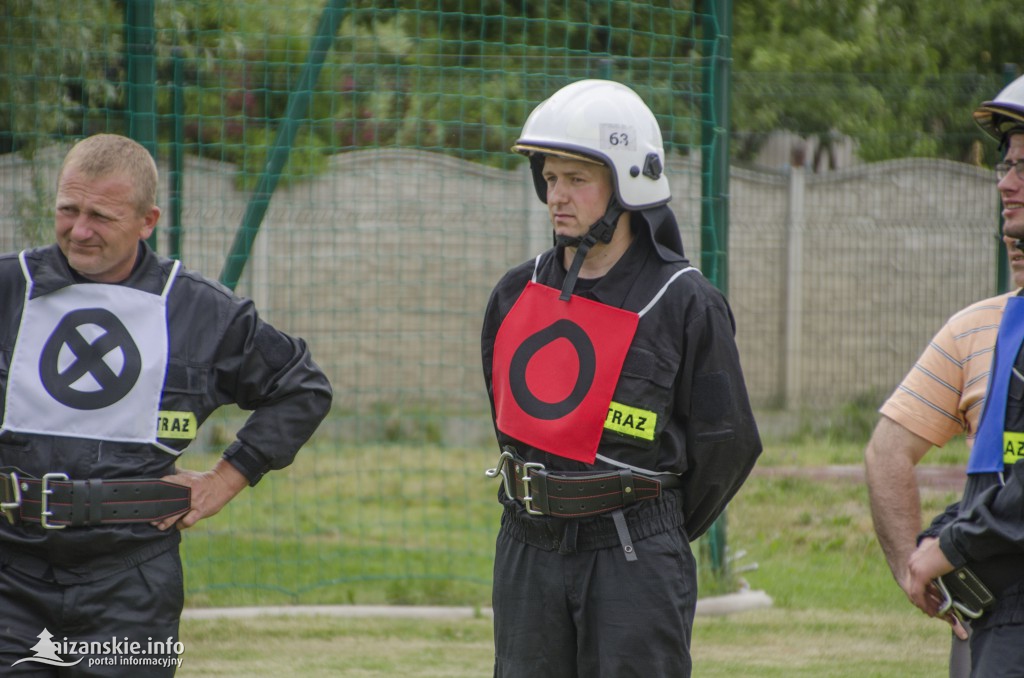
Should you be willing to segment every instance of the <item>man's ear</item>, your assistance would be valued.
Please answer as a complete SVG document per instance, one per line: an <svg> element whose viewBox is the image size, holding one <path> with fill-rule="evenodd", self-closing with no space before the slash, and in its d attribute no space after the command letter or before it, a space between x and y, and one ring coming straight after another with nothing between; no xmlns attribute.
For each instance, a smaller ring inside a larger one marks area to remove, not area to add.
<svg viewBox="0 0 1024 678"><path fill-rule="evenodd" d="M142 227L140 230L140 239L143 240L148 239L151 235L156 226L161 214L160 208L156 206L151 206L144 216L144 222Z"/></svg>

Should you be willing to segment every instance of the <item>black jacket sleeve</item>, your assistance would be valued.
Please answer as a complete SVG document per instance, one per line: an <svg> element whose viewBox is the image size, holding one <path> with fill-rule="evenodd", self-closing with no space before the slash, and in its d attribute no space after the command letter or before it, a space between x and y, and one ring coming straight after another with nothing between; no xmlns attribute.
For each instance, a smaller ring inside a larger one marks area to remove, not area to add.
<svg viewBox="0 0 1024 678"><path fill-rule="evenodd" d="M281 332L261 319L250 301L242 300L236 307L216 357L214 371L216 386L223 398L252 413L237 434L237 439L224 451L224 457L254 484L268 471L283 468L291 463L298 451L314 432L329 410L333 394L327 377L313 359L305 342Z"/></svg>
<svg viewBox="0 0 1024 678"><path fill-rule="evenodd" d="M969 475L959 514L943 527L939 535L940 547L947 558L954 566L959 567L970 561L985 561L1002 555L1024 552L1024 464L1018 462L1010 467L1003 485L991 480L996 474ZM987 488L978 486L987 482Z"/></svg>
<svg viewBox="0 0 1024 678"><path fill-rule="evenodd" d="M684 423L687 469L684 475L683 507L689 539L695 540L708 529L740 487L752 469L762 450L760 438L750 405L734 339L735 328L732 315L723 297L716 290L709 293L713 301L692 317L685 330L685 347L676 387L675 415Z"/></svg>
<svg viewBox="0 0 1024 678"><path fill-rule="evenodd" d="M957 517L960 507L960 502L958 501L947 506L943 512L935 516L929 526L920 533L917 538L917 543L920 544L925 538L938 538L943 528Z"/></svg>

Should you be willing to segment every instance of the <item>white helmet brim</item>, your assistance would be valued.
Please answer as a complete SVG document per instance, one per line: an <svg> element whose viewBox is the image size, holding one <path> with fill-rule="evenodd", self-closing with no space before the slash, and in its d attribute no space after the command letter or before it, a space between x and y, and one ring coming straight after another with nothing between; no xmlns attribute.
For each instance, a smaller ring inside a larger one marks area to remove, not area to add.
<svg viewBox="0 0 1024 678"><path fill-rule="evenodd" d="M1002 90L993 100L982 103L973 114L974 120L984 132L1001 143L1005 140L1007 133L1015 129L1024 129L1024 76L1016 79Z"/></svg>

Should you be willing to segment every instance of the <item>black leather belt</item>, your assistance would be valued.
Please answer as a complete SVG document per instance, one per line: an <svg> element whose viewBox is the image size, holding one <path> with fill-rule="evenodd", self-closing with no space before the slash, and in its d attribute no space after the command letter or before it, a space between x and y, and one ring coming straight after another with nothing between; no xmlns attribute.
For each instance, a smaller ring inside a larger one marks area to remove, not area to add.
<svg viewBox="0 0 1024 678"><path fill-rule="evenodd" d="M661 479L638 473L628 469L606 471L578 472L547 471L542 464L524 462L507 446L502 452L496 467L485 472L488 477L502 477L506 494L522 503L529 514L554 516L560 518L580 518L618 510L638 501L657 498L663 489L682 487L678 476L668 475Z"/></svg>
<svg viewBox="0 0 1024 678"><path fill-rule="evenodd" d="M48 529L122 523L154 522L187 511L191 504L189 487L158 479L72 480L64 473L49 473L38 479L15 470L5 469L0 475L0 513L12 524L23 522L38 523Z"/></svg>

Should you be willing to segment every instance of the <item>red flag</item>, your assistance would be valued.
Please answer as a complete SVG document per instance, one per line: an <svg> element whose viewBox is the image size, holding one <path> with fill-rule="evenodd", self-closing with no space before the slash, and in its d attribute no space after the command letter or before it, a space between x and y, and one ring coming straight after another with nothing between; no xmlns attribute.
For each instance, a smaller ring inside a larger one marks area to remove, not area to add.
<svg viewBox="0 0 1024 678"><path fill-rule="evenodd" d="M502 432L533 447L561 456L593 464L611 399L639 321L638 314L573 295L569 301L559 301L557 289L530 282L503 322L496 336L492 369L497 428Z"/></svg>

